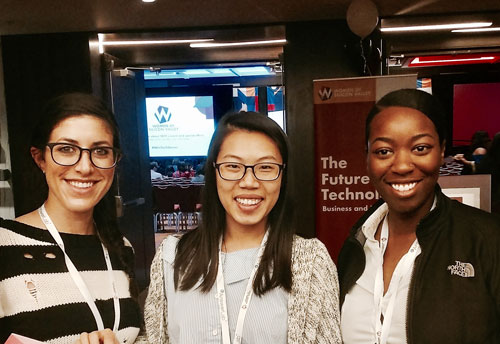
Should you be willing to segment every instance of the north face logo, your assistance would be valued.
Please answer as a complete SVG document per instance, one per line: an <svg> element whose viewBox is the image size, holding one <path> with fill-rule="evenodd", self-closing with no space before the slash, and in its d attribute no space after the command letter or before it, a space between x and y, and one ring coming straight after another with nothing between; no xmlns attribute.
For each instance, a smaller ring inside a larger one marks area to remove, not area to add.
<svg viewBox="0 0 500 344"><path fill-rule="evenodd" d="M457 275L463 277L474 277L475 273L473 265L469 263L463 263L459 261L455 261L455 265L451 265L447 267L447 271L448 269L452 275Z"/></svg>
<svg viewBox="0 0 500 344"><path fill-rule="evenodd" d="M332 96L332 89L328 87L322 87L318 92L318 94L321 100L325 101L331 98Z"/></svg>
<svg viewBox="0 0 500 344"><path fill-rule="evenodd" d="M168 108L169 107L159 106L158 107L158 108L154 115L159 123L161 124L170 121L172 115Z"/></svg>

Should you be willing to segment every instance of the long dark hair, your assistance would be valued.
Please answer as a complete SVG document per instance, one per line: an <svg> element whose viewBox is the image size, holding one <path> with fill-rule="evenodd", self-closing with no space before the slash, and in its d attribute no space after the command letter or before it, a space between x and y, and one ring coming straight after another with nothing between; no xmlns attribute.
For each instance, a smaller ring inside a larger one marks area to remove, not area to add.
<svg viewBox="0 0 500 344"><path fill-rule="evenodd" d="M391 106L405 107L417 110L426 116L433 122L441 144L445 143L446 137L446 115L441 103L439 102L437 98L426 92L415 89L401 89L389 93L381 98L374 106L368 115L365 124L365 145L368 141L371 127L370 125L373 118L383 110Z"/></svg>
<svg viewBox="0 0 500 344"><path fill-rule="evenodd" d="M254 293L259 296L276 287L281 287L287 291L291 291L292 282L291 263L293 236L295 232L293 225L291 200L288 179L287 167L289 163L289 144L286 135L276 123L264 115L253 112L239 112L225 115L219 122L211 141L205 166L205 184L202 203L203 208L201 225L196 229L184 235L178 243L174 267L174 280L175 288L184 291L192 289L201 280L200 291L205 292L210 291L216 279L218 263L218 245L226 226L226 213L218 197L216 181L216 172L214 166L222 144L227 135L238 130L262 133L269 137L277 145L285 165L282 176L280 194L277 202L269 214L268 218L269 236L253 285Z"/></svg>
<svg viewBox="0 0 500 344"><path fill-rule="evenodd" d="M90 115L100 119L106 122L113 135L113 144L114 148L120 149L119 128L113 113L109 110L103 101L93 95L84 93L68 93L56 97L50 100L45 106L34 129L31 141L31 146L37 148L43 153L53 130L59 123L68 118L83 115ZM116 253L124 266L131 280L130 289L133 296L136 296L137 292L135 285L134 264L132 257L126 254L126 251L123 236L118 227L114 198L110 189L104 197L94 206L93 216L96 226L96 232L107 249Z"/></svg>

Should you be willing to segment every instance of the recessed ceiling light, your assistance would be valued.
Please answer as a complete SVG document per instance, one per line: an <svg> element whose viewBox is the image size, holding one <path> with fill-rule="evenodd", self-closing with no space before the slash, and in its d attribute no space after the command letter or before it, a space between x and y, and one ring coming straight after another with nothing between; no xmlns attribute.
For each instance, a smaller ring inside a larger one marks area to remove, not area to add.
<svg viewBox="0 0 500 344"><path fill-rule="evenodd" d="M426 25L400 26L400 27L384 27L380 29L383 32L393 32L416 31L442 30L458 29L473 28L487 27L492 25L492 22L471 22L469 23L456 23L448 24Z"/></svg>
<svg viewBox="0 0 500 344"><path fill-rule="evenodd" d="M104 41L104 34L100 33L98 35L98 42L90 42L90 45L94 45L97 44L99 48L99 53L103 54L104 50L104 46L127 46L150 45L166 45L185 44L192 43L209 42L214 40L212 39L182 39L160 40L132 40L126 41L128 40L118 41Z"/></svg>
<svg viewBox="0 0 500 344"><path fill-rule="evenodd" d="M142 2L149 3L155 2L157 0L142 0Z"/></svg>

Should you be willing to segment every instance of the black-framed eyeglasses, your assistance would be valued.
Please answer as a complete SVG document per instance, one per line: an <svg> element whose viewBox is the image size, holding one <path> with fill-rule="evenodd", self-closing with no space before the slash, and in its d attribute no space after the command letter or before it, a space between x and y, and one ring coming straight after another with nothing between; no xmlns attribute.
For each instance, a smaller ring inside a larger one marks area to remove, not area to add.
<svg viewBox="0 0 500 344"><path fill-rule="evenodd" d="M87 151L89 154L90 160L95 167L102 169L109 169L115 166L121 155L119 150L113 147L104 146L100 146L92 148L83 148L77 145L66 143L47 143L47 145L50 149L52 158L55 163L62 166L72 166L76 164L80 161L83 151Z"/></svg>
<svg viewBox="0 0 500 344"><path fill-rule="evenodd" d="M272 181L278 179L281 173L285 166L284 164L272 163L268 162L260 163L252 165L245 165L241 163L233 162L225 162L221 163L214 163L213 165L217 170L221 178L228 181L236 181L240 180L245 176L246 172L250 167L254 176L257 180L264 181Z"/></svg>

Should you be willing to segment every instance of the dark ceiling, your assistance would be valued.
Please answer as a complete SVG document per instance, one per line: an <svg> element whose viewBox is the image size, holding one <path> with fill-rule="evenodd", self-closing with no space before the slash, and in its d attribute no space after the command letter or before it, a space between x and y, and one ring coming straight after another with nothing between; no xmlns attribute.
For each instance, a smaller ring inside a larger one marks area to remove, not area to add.
<svg viewBox="0 0 500 344"><path fill-rule="evenodd" d="M158 0L154 3L144 3L139 0L0 0L0 35L38 33L83 31L106 32L138 30L165 30L176 28L225 26L246 24L279 23L316 20L343 19L351 0L280 0L276 1L262 0L237 0L233 1L223 0ZM380 17L481 12L500 11L500 1L496 0L398 0L373 0L378 9Z"/></svg>

